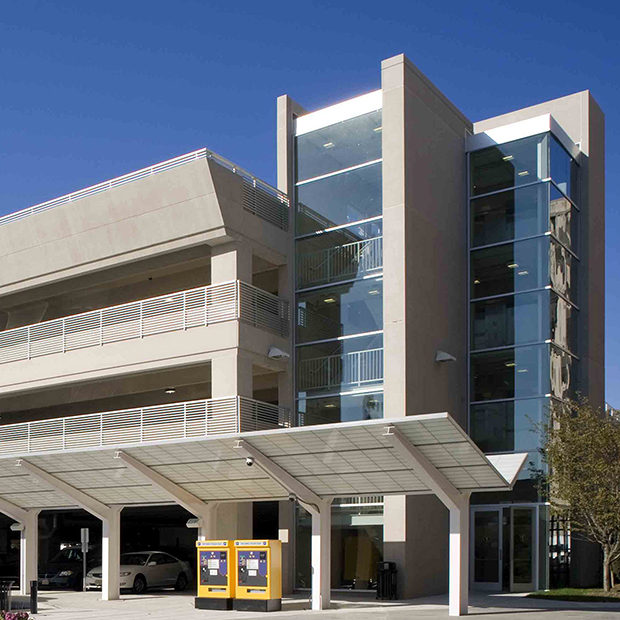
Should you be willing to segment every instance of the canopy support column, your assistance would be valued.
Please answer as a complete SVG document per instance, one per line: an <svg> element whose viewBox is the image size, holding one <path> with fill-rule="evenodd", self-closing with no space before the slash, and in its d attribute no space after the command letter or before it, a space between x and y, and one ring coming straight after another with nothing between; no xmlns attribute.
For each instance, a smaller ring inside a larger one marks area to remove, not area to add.
<svg viewBox="0 0 620 620"><path fill-rule="evenodd" d="M107 518L103 519L102 526L102 600L114 600L119 598L120 586L119 582L120 574L120 523L121 507L111 507Z"/></svg>
<svg viewBox="0 0 620 620"><path fill-rule="evenodd" d="M19 593L22 595L30 595L30 582L38 580L38 517L41 510L35 509L23 509L0 497L0 511L16 521L22 526L20 533L20 570L19 574L20 582L20 588Z"/></svg>
<svg viewBox="0 0 620 620"><path fill-rule="evenodd" d="M212 539L216 537L216 531L215 511L217 503L206 503L182 487L123 451L116 451L115 458L122 460L126 466L140 475L151 484L166 494L176 503L198 518L200 522L198 533L198 540Z"/></svg>
<svg viewBox="0 0 620 620"><path fill-rule="evenodd" d="M247 457L251 457L256 465L269 476L287 490L312 516L312 541L311 545L312 569L312 610L328 609L330 605L330 595L331 577L330 573L331 557L331 499L324 499L319 496L284 469L245 440L237 440L234 447L239 450Z"/></svg>
<svg viewBox="0 0 620 620"><path fill-rule="evenodd" d="M18 459L16 465L24 469L28 474L50 486L57 492L63 494L78 506L102 520L102 558L103 562L102 587L102 600L114 600L119 598L120 546L120 513L123 507L115 506L109 506L100 502L82 491L31 463L22 459Z"/></svg>
<svg viewBox="0 0 620 620"><path fill-rule="evenodd" d="M331 585L331 500L321 502L318 507L305 505L304 507L311 513L312 521L311 556L312 572L312 610L318 610L329 609L330 605Z"/></svg>
<svg viewBox="0 0 620 620"><path fill-rule="evenodd" d="M394 448L402 458L410 462L415 470L417 476L442 502L449 510L450 531L449 536L449 616L468 615L469 575L469 564L468 560L469 548L469 492L461 492L452 484L438 468L434 466L418 447L414 445L394 426L389 426L385 428L384 436L390 439Z"/></svg>
<svg viewBox="0 0 620 620"><path fill-rule="evenodd" d="M449 510L450 533L449 548L449 616L455 616L468 615L468 597L469 585L468 581L469 555L469 497L464 497L460 507L453 506Z"/></svg>

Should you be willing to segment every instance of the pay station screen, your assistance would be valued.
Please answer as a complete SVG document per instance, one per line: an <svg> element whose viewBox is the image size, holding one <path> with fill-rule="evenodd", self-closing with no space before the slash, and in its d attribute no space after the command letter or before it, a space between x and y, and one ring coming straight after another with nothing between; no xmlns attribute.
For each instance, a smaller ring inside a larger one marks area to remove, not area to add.
<svg viewBox="0 0 620 620"><path fill-rule="evenodd" d="M252 586L267 587L267 551L253 550L238 550L238 585L243 586Z"/></svg>
<svg viewBox="0 0 620 620"><path fill-rule="evenodd" d="M227 585L227 551L213 550L200 550L200 585Z"/></svg>

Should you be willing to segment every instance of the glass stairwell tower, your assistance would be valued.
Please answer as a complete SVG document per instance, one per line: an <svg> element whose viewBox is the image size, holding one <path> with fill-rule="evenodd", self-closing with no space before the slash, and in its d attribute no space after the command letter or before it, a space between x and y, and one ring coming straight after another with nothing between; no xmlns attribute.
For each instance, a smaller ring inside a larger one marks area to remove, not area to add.
<svg viewBox="0 0 620 620"><path fill-rule="evenodd" d="M300 425L329 423L383 417L383 314L381 100L379 92L358 98L356 105L334 106L328 115L310 115L297 119L295 137L296 374L296 409ZM333 504L332 587L362 590L375 588L375 566L382 556L383 536L383 497L365 498L336 498ZM297 587L309 584L310 576L307 572L310 537L310 523L307 513L299 509L297 517Z"/></svg>

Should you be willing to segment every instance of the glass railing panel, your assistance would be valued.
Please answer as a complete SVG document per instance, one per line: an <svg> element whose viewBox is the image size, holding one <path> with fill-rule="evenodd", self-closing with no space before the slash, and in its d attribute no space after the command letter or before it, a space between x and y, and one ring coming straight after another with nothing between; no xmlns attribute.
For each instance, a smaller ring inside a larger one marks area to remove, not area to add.
<svg viewBox="0 0 620 620"><path fill-rule="evenodd" d="M340 281L353 279L381 271L383 266L382 256L383 248L383 239L379 237L346 243L339 245L333 245L312 251L304 252L305 246L317 247L321 244L325 245L332 240L321 236L298 244L297 265L297 288L307 288Z"/></svg>

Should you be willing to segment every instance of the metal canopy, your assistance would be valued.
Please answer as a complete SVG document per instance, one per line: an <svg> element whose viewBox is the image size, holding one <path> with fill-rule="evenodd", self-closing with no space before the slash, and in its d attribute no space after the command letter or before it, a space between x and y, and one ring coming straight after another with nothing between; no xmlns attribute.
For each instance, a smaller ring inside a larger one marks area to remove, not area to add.
<svg viewBox="0 0 620 620"><path fill-rule="evenodd" d="M235 447L239 439L260 452L321 498L349 496L434 493L424 481L424 473L396 450L385 429L393 428L413 446L458 490L466 493L510 489L526 459L526 453L486 457L447 412L392 419L384 419L213 436L203 438L123 445L123 451L205 502L275 500L288 498L289 491L258 466L248 467L245 456ZM108 447L104 449L67 450L50 453L32 453L0 458L0 497L19 507L45 509L74 507L70 500L16 465L20 457L105 504L129 506L170 502L170 497L115 457L118 450Z"/></svg>

